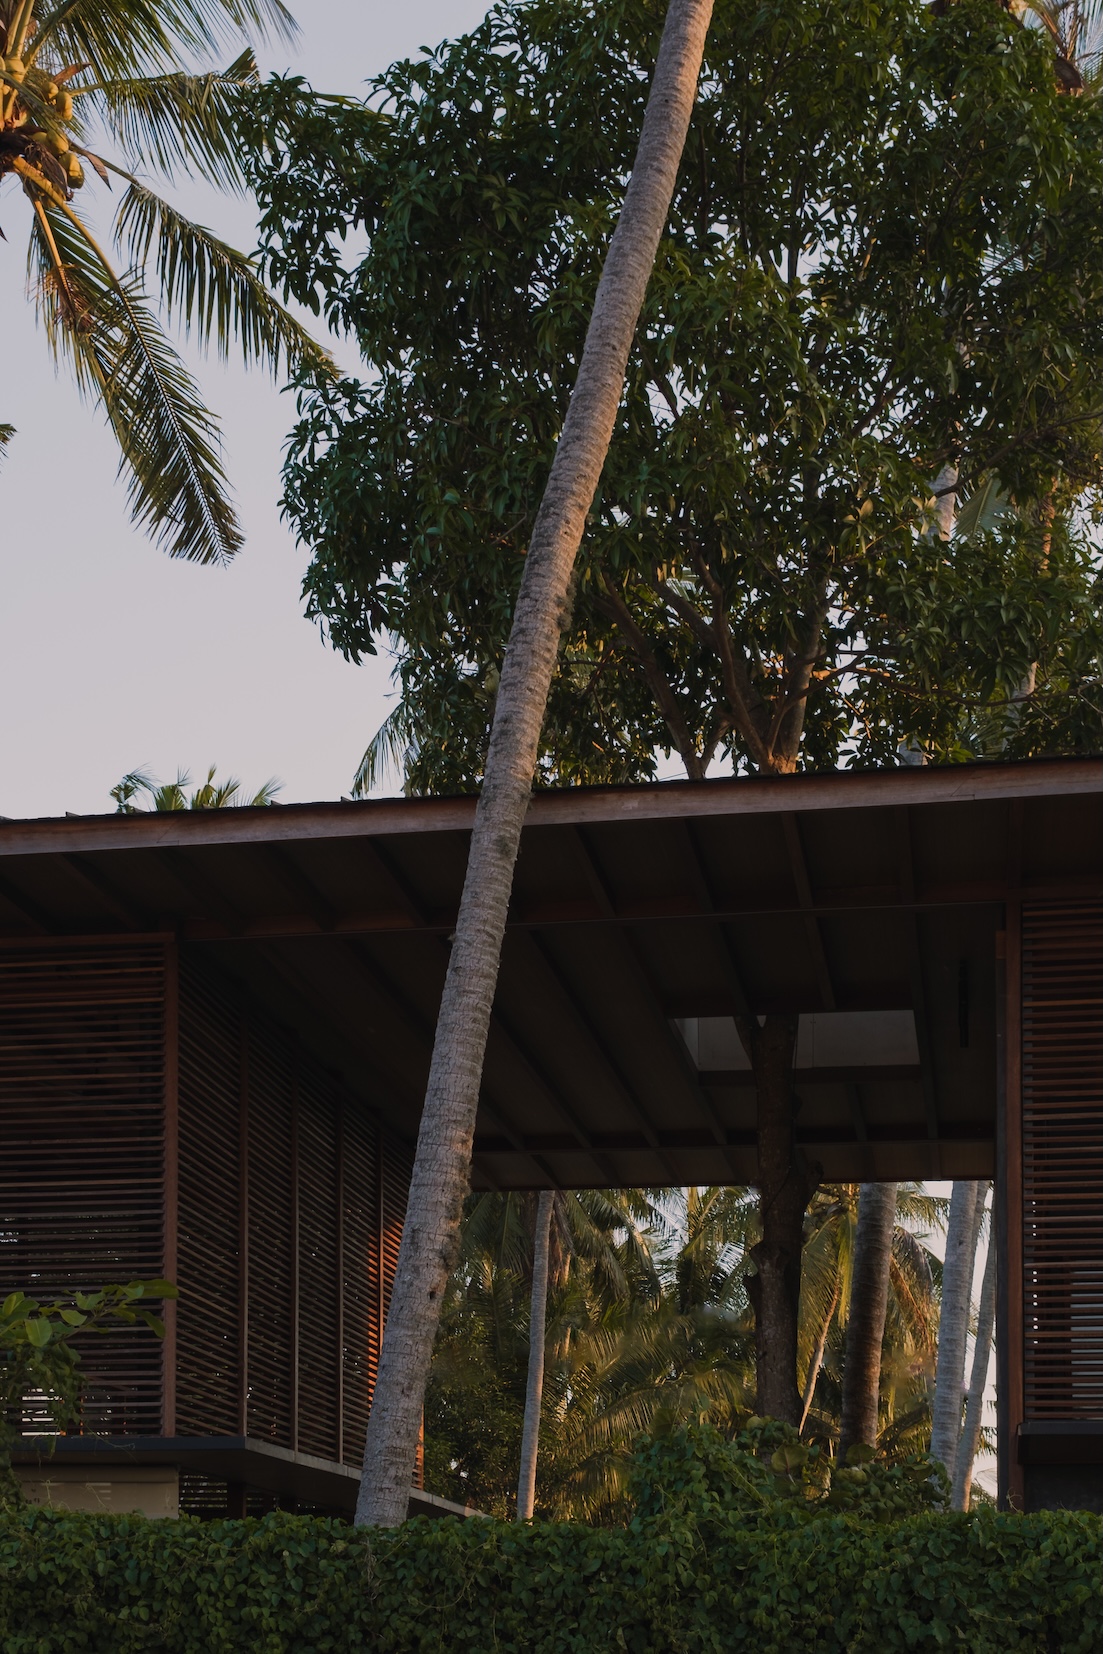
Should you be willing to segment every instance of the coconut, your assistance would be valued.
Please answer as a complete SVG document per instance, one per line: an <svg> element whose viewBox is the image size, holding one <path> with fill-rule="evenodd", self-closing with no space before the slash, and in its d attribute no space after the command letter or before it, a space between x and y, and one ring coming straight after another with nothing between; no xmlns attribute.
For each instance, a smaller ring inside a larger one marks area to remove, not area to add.
<svg viewBox="0 0 1103 1654"><path fill-rule="evenodd" d="M83 168L79 159L74 153L70 152L65 156L65 169L70 187L75 190L80 189L83 185L85 180Z"/></svg>
<svg viewBox="0 0 1103 1654"><path fill-rule="evenodd" d="M9 80L22 85L26 75L26 67L22 59L16 56L5 56L3 60L3 69Z"/></svg>
<svg viewBox="0 0 1103 1654"><path fill-rule="evenodd" d="M42 138L43 145L60 159L68 153L70 148L69 141L63 133L52 133Z"/></svg>
<svg viewBox="0 0 1103 1654"><path fill-rule="evenodd" d="M64 90L59 90L54 106L59 116L64 122L72 118L74 105L72 95Z"/></svg>

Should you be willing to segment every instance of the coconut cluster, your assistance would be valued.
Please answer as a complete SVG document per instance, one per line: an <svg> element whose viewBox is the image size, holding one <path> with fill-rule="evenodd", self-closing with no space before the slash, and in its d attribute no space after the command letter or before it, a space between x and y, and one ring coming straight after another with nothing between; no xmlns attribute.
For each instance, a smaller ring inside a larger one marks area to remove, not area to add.
<svg viewBox="0 0 1103 1654"><path fill-rule="evenodd" d="M81 160L72 150L68 139L62 131L31 127L29 111L18 101L9 125L14 128L22 128L24 137L54 159L64 175L68 190L78 190L84 185L85 177ZM9 82L28 87L38 101L51 108L61 124L72 119L74 105L73 95L36 67L28 67L20 57L6 55L2 60L2 67Z"/></svg>

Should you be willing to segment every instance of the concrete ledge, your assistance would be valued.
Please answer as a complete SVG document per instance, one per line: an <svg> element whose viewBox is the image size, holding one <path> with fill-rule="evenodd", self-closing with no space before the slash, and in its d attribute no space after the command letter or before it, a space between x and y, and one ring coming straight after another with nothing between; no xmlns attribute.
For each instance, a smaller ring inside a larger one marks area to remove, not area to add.
<svg viewBox="0 0 1103 1654"><path fill-rule="evenodd" d="M35 1484L81 1484L101 1488L100 1502L66 1508L121 1509L117 1503L103 1504L109 1485L128 1486L147 1477L189 1471L267 1491L313 1505L326 1506L352 1516L361 1477L358 1469L253 1438L220 1436L162 1438L137 1436L97 1437L91 1435L29 1438L11 1454L22 1480ZM476 1515L480 1512L415 1488L410 1495L409 1515L433 1517ZM146 1514L177 1514L173 1509Z"/></svg>

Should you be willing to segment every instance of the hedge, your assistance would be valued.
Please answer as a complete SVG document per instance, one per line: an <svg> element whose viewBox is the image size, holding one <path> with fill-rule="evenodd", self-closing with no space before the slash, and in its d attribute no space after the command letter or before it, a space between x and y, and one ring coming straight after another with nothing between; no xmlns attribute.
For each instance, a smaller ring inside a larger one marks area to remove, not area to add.
<svg viewBox="0 0 1103 1654"><path fill-rule="evenodd" d="M968 1650L970 1654L1095 1651L1103 1647L1103 1583L1099 1517L1082 1513L930 1515L877 1524L848 1515L784 1515L757 1525L650 1516L620 1530L541 1522L528 1528L481 1520L415 1521L371 1539L338 1522L279 1514L243 1521L163 1521L25 1510L0 1519L0 1648L4 1654L134 1654L155 1649L170 1654L345 1654L426 1654L430 1651L673 1654L752 1650L757 1654Z"/></svg>

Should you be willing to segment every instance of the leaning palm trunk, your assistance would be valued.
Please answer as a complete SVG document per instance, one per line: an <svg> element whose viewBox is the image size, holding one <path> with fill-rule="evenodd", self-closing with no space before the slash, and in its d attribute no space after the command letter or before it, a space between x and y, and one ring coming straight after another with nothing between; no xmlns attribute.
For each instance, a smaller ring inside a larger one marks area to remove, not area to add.
<svg viewBox="0 0 1103 1654"><path fill-rule="evenodd" d="M947 1233L940 1315L934 1403L932 1409L931 1456L940 1461L953 1481L961 1428L966 1346L976 1245L987 1185L971 1181L958 1181L953 1184Z"/></svg>
<svg viewBox="0 0 1103 1654"><path fill-rule="evenodd" d="M546 1315L548 1288L551 1222L554 1200L553 1191L542 1191L539 1196L534 1237L533 1278L530 1302L530 1344L517 1502L517 1516L520 1521L531 1521L534 1512L537 1465L545 1358Z"/></svg>
<svg viewBox="0 0 1103 1654"><path fill-rule="evenodd" d="M802 1399L802 1409L798 1429L803 1432L813 1401L820 1372L822 1367L829 1331L836 1312L841 1294L841 1279L837 1276L829 1307L822 1324L820 1333L809 1363Z"/></svg>
<svg viewBox="0 0 1103 1654"><path fill-rule="evenodd" d="M466 1191L486 1040L516 859L532 786L547 698L568 606L575 560L611 439L633 338L675 185L696 91L713 0L670 0L635 163L599 285L576 382L530 543L501 677L461 903L440 1009L399 1257L366 1442L356 1520L361 1525L391 1526L405 1517L422 1401L443 1294L457 1245L462 1202Z"/></svg>
<svg viewBox="0 0 1103 1654"><path fill-rule="evenodd" d="M858 1445L877 1446L882 1347L887 1309L897 1198L897 1183L863 1183L860 1190L843 1378L839 1458L844 1461L850 1448Z"/></svg>
<svg viewBox="0 0 1103 1654"><path fill-rule="evenodd" d="M967 1510L970 1502L973 1469L980 1439L984 1393L990 1361L994 1327L997 1275L997 1252L994 1236L990 1235L989 1244L980 1296L974 1354L969 1387L966 1397L964 1419L954 1470L952 1504L954 1509Z"/></svg>

